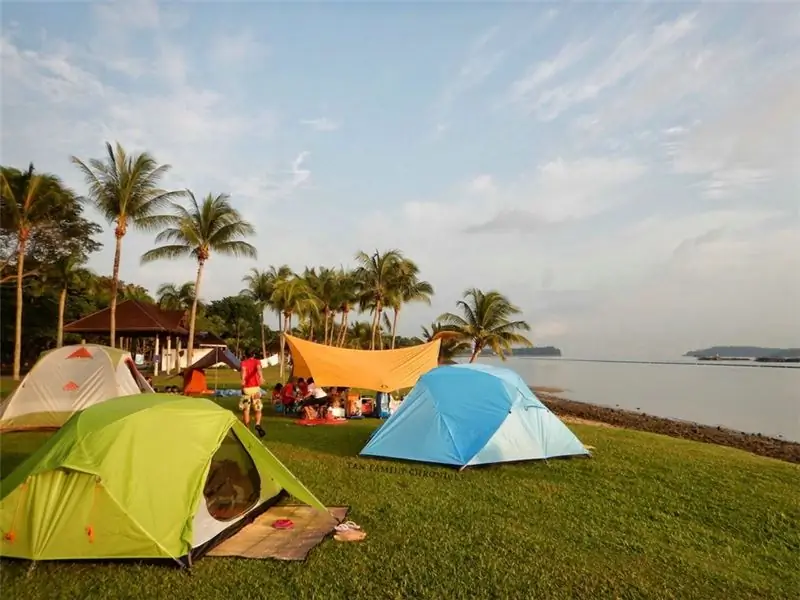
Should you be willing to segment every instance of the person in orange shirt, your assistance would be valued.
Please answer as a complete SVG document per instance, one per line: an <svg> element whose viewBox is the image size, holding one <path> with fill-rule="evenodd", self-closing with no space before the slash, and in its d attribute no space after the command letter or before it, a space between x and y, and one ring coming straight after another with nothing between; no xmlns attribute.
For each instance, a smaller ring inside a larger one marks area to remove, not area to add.
<svg viewBox="0 0 800 600"><path fill-rule="evenodd" d="M263 383L263 374L260 360L254 352L249 352L246 359L241 364L241 375L242 399L239 406L243 413L243 420L245 425L249 427L251 406L255 413L255 429L259 436L263 438L266 433L261 426L262 410L263 406L261 398L261 386Z"/></svg>

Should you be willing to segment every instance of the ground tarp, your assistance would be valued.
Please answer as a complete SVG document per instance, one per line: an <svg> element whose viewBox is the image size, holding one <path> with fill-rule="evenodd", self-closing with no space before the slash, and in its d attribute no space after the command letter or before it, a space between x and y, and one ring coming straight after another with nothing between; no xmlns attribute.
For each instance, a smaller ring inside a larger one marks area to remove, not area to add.
<svg viewBox="0 0 800 600"><path fill-rule="evenodd" d="M292 354L293 366L293 374L298 377L313 377L316 384L323 387L334 386L359 388L377 391L390 392L400 389L413 387L421 376L437 366L440 347L440 340L405 348L390 350L359 350L335 347L311 342L287 335L285 337Z"/></svg>

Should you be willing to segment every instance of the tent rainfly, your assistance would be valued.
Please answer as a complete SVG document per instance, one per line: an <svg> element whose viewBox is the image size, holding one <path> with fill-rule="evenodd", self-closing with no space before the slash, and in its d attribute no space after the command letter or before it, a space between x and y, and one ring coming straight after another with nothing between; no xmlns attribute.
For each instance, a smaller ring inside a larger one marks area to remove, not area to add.
<svg viewBox="0 0 800 600"><path fill-rule="evenodd" d="M241 363L237 357L226 347L216 347L208 353L196 361L183 372L183 386L184 394L205 394L211 392L208 388L206 376L204 370L217 364L222 363L237 371L241 369Z"/></svg>
<svg viewBox="0 0 800 600"><path fill-rule="evenodd" d="M564 423L541 402L517 373L508 369L479 364L461 364L439 367L423 376L398 409L375 433L361 452L362 456L381 457L449 465L460 467L590 454Z"/></svg>
<svg viewBox="0 0 800 600"><path fill-rule="evenodd" d="M391 392L399 389L412 387L422 375L437 366L441 341L437 340L415 346L391 350L361 350L336 347L315 343L287 335L285 337L291 351L293 363L293 375L300 377L313 377L316 384L322 386L335 386L359 388L383 392Z"/></svg>
<svg viewBox="0 0 800 600"><path fill-rule="evenodd" d="M44 353L16 390L4 403L0 412L0 431L8 431L32 429L51 429L61 427L75 412L112 398L153 392L152 388L137 369L129 352L104 346L88 344L67 346Z"/></svg>
<svg viewBox="0 0 800 600"><path fill-rule="evenodd" d="M36 560L123 559L172 559L184 566L288 494L321 511L327 510L232 413L205 399L180 397L164 394L147 394L133 402L126 398L112 399L75 414L52 438L0 482L0 556Z"/></svg>

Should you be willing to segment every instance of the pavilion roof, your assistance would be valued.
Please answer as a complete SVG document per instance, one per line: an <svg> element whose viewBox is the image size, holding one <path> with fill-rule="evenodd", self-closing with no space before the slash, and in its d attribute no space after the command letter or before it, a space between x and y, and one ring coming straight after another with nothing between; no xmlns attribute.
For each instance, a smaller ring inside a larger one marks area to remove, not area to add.
<svg viewBox="0 0 800 600"><path fill-rule="evenodd" d="M120 334L141 333L166 333L178 335L185 335L189 333L186 322L186 311L164 310L154 304L137 300L126 300L117 304L116 313L116 332ZM64 327L65 333L108 334L110 330L110 308L106 308L70 323Z"/></svg>

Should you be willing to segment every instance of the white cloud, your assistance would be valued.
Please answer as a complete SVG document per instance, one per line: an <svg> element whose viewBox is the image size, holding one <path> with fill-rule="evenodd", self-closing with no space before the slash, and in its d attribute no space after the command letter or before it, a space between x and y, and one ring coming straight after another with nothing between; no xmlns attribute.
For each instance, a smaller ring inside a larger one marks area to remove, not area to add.
<svg viewBox="0 0 800 600"><path fill-rule="evenodd" d="M467 190L472 193L479 194L489 194L494 192L496 188L493 178L490 174L483 174L478 176L477 176L467 184Z"/></svg>
<svg viewBox="0 0 800 600"><path fill-rule="evenodd" d="M507 55L506 50L489 48L501 30L497 25L482 32L470 43L465 56L455 73L445 85L435 103L434 110L438 116L436 129L437 135L443 134L442 121L445 121L453 105L459 98L482 85L500 66Z"/></svg>
<svg viewBox="0 0 800 600"><path fill-rule="evenodd" d="M484 210L474 216L472 232L535 231L548 225L575 219L583 219L599 214L633 199L631 189L622 194L621 189L633 183L646 172L647 166L634 159L624 158L585 157L569 161L559 158L542 164L531 173L506 187L497 194L497 202L485 208L495 211L493 215Z"/></svg>
<svg viewBox="0 0 800 600"><path fill-rule="evenodd" d="M529 68L524 75L512 83L509 92L510 102L522 102L529 98L539 87L562 72L568 69L582 59L591 45L591 39L579 43L570 42L563 46L555 56L549 59L541 61Z"/></svg>
<svg viewBox="0 0 800 600"><path fill-rule="evenodd" d="M243 67L261 63L266 59L267 50L266 46L261 40L257 39L251 31L240 31L233 33L219 33L215 35L211 43L210 52L211 60L220 67L237 70Z"/></svg>
<svg viewBox="0 0 800 600"><path fill-rule="evenodd" d="M329 132L338 130L341 125L339 122L326 117L318 117L320 118L304 119L300 121L303 125L307 126L316 131L323 132Z"/></svg>
<svg viewBox="0 0 800 600"><path fill-rule="evenodd" d="M553 120L569 109L595 99L650 64L659 54L683 39L694 29L697 14L693 12L682 15L673 21L659 23L648 32L637 30L624 37L599 64L586 75L577 75L574 79L544 90L532 96L527 93L517 94L517 99L525 109L545 121ZM581 53L573 49L563 50L547 63L542 65L538 78L544 81L581 57ZM530 91L523 86L524 93Z"/></svg>
<svg viewBox="0 0 800 600"><path fill-rule="evenodd" d="M800 151L800 113L796 110L800 103L800 84L798 79L789 76L775 81L751 94L740 97L726 106L713 117L691 129L672 150L674 168L679 173L705 175L706 179L702 184L707 196L716 198L725 197L735 192L766 182L782 173L799 183Z"/></svg>

